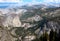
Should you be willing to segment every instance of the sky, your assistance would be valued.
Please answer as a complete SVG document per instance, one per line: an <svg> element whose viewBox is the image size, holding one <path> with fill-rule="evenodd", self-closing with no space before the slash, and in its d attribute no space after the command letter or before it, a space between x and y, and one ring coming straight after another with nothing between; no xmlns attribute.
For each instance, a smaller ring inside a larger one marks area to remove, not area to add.
<svg viewBox="0 0 60 41"><path fill-rule="evenodd" d="M45 3L60 3L60 0L0 0L0 7L3 6L15 5L21 5L30 4L28 5L34 4Z"/></svg>

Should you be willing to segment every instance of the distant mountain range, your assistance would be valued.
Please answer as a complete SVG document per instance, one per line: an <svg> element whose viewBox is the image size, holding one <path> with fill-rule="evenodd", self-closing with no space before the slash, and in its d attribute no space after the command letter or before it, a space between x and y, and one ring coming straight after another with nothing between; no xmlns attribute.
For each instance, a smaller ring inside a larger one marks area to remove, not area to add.
<svg viewBox="0 0 60 41"><path fill-rule="evenodd" d="M24 8L29 7L33 7L38 8L46 6L47 7L51 8L56 7L60 7L60 3L47 3L43 4L45 3L35 4L30 4L32 5L28 4L22 5L16 3L0 3L1 4L0 7L1 8L11 8L20 7L20 8L23 7ZM15 7L13 7L13 6L14 6Z"/></svg>

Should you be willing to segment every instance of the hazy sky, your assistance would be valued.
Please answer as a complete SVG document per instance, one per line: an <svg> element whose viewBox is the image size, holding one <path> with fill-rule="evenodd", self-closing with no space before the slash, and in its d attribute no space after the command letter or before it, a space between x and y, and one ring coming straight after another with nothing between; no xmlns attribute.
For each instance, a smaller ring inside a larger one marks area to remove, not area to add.
<svg viewBox="0 0 60 41"><path fill-rule="evenodd" d="M0 0L0 2L22 2L20 1L26 2L30 2L34 1L41 2L48 2L46 1L51 2L55 2L53 1L59 2L60 0Z"/></svg>

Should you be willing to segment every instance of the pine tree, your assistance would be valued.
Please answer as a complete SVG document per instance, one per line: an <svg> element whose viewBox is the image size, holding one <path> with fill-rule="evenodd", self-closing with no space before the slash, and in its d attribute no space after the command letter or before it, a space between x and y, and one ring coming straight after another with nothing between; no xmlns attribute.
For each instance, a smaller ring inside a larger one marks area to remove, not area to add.
<svg viewBox="0 0 60 41"><path fill-rule="evenodd" d="M47 41L48 39L48 35L46 31L44 34L43 32L43 36L42 34L40 38L39 37L40 41Z"/></svg>

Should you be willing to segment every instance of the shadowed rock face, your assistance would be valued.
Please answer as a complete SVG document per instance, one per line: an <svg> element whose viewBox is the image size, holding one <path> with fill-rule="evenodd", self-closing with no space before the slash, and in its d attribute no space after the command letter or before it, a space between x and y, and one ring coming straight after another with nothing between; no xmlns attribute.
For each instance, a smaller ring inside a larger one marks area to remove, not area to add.
<svg viewBox="0 0 60 41"><path fill-rule="evenodd" d="M3 26L2 22L3 24L4 20L5 22L6 16L0 16L0 26Z"/></svg>

